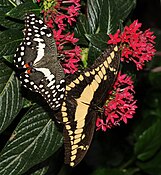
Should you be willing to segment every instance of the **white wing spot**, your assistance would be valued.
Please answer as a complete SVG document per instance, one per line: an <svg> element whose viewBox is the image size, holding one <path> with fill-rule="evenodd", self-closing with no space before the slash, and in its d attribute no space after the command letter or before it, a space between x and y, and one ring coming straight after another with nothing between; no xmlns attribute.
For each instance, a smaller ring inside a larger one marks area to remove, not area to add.
<svg viewBox="0 0 161 175"><path fill-rule="evenodd" d="M37 87L38 86L34 85L34 89L37 89Z"/></svg>
<svg viewBox="0 0 161 175"><path fill-rule="evenodd" d="M55 85L54 85L50 87L51 90L55 89Z"/></svg>
<svg viewBox="0 0 161 175"><path fill-rule="evenodd" d="M38 30L36 29L33 31L36 33L38 33Z"/></svg>
<svg viewBox="0 0 161 175"><path fill-rule="evenodd" d="M38 86L41 88L45 87L41 84Z"/></svg>
<svg viewBox="0 0 161 175"><path fill-rule="evenodd" d="M30 85L34 85L34 82L32 81L31 80Z"/></svg>
<svg viewBox="0 0 161 175"><path fill-rule="evenodd" d="M49 94L46 96L49 98L52 96Z"/></svg>
<svg viewBox="0 0 161 175"><path fill-rule="evenodd" d="M61 94L60 97L61 100L64 96L64 94Z"/></svg>
<svg viewBox="0 0 161 175"><path fill-rule="evenodd" d="M18 62L21 62L22 59L20 58L22 57L18 57Z"/></svg>
<svg viewBox="0 0 161 175"><path fill-rule="evenodd" d="M24 46L21 46L21 47L22 52L25 48Z"/></svg>
<svg viewBox="0 0 161 175"><path fill-rule="evenodd" d="M39 38L40 36L40 34L34 34L36 35L34 36Z"/></svg>
<svg viewBox="0 0 161 175"><path fill-rule="evenodd" d="M23 56L24 56L24 52L20 52L20 55Z"/></svg>
<svg viewBox="0 0 161 175"><path fill-rule="evenodd" d="M28 79L24 79L24 82L27 83L30 81Z"/></svg>
<svg viewBox="0 0 161 175"><path fill-rule="evenodd" d="M56 88L59 89L60 87L60 85L56 85Z"/></svg>
<svg viewBox="0 0 161 175"><path fill-rule="evenodd" d="M60 79L60 84L64 83L65 81L63 78L61 81Z"/></svg>
<svg viewBox="0 0 161 175"><path fill-rule="evenodd" d="M53 93L53 97L55 97L57 95L57 91L54 95Z"/></svg>
<svg viewBox="0 0 161 175"><path fill-rule="evenodd" d="M31 36L33 34L29 32L29 33L26 34L29 36Z"/></svg>
<svg viewBox="0 0 161 175"><path fill-rule="evenodd" d="M33 13L28 16L33 17L36 15Z"/></svg>
<svg viewBox="0 0 161 175"><path fill-rule="evenodd" d="M57 98L53 98L52 102L53 100L55 103L56 99Z"/></svg>
<svg viewBox="0 0 161 175"><path fill-rule="evenodd" d="M46 96L49 92L50 91L45 91Z"/></svg>
<svg viewBox="0 0 161 175"><path fill-rule="evenodd" d="M31 42L27 42L28 47L30 44L31 46Z"/></svg>
<svg viewBox="0 0 161 175"><path fill-rule="evenodd" d="M56 108L60 107L61 104L58 104L55 106Z"/></svg>
<svg viewBox="0 0 161 175"><path fill-rule="evenodd" d="M45 32L44 31L40 31L41 36L42 35L45 35Z"/></svg>
<svg viewBox="0 0 161 175"><path fill-rule="evenodd" d="M43 24L43 21L41 20L37 21L40 23L38 24Z"/></svg>
<svg viewBox="0 0 161 175"><path fill-rule="evenodd" d="M40 29L38 27L34 26L32 27L35 29Z"/></svg>
<svg viewBox="0 0 161 175"><path fill-rule="evenodd" d="M53 90L52 93L54 94L56 91L57 90Z"/></svg>
<svg viewBox="0 0 161 175"><path fill-rule="evenodd" d="M48 37L51 37L53 35L50 33L45 35Z"/></svg>
<svg viewBox="0 0 161 175"><path fill-rule="evenodd" d="M23 60L21 63L22 67L25 63Z"/></svg>

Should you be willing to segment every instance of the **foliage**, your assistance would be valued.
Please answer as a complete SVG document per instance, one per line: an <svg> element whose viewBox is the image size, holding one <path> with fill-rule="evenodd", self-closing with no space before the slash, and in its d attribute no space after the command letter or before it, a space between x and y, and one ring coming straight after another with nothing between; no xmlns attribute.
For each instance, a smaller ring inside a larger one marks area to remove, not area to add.
<svg viewBox="0 0 161 175"><path fill-rule="evenodd" d="M160 169L161 160L161 87L159 81L161 74L160 68L161 62L157 56L150 62L146 64L146 70L137 73L135 80L136 94L138 109L134 119L130 120L127 125L123 124L119 127L113 128L106 133L96 132L92 145L85 159L76 167L72 169L63 165L63 151L61 150L63 141L60 128L54 121L54 112L50 110L48 106L43 102L41 97L21 87L18 79L15 74L13 63L13 56L18 46L22 40L22 31L24 27L23 20L24 15L28 12L32 12L41 17L41 8L37 2L30 0L25 0L18 5L14 1L8 0L0 0L0 97L0 130L1 134L0 175L10 175L31 174L35 175L52 174L80 174L103 175L107 174L114 175L132 175L136 174L155 175L161 175L161 167ZM88 64L90 65L93 61L107 46L108 34L113 34L131 21L131 17L136 5L136 0L94 0L81 0L82 10L73 29L75 37L79 38L78 44L83 48L88 48ZM161 31L154 30L157 37L156 42L158 51L160 46ZM133 68L125 65L124 72L128 73L128 70ZM87 66L87 62L83 63Z"/></svg>

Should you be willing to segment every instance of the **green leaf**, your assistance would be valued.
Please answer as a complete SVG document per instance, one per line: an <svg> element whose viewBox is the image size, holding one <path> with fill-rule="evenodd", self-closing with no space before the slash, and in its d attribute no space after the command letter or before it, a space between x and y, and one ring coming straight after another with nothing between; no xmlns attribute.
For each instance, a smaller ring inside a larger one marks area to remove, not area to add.
<svg viewBox="0 0 161 175"><path fill-rule="evenodd" d="M23 101L20 93L19 82L17 78L15 76L14 72L10 69L1 61L0 64L0 103L0 132L1 132L7 128L8 126L13 120L17 114L18 114L22 107Z"/></svg>
<svg viewBox="0 0 161 175"><path fill-rule="evenodd" d="M91 44L97 48L101 50L105 50L107 47L107 45L108 35L104 33L100 33L98 34L89 34L91 35L87 34L85 35Z"/></svg>
<svg viewBox="0 0 161 175"><path fill-rule="evenodd" d="M45 175L48 170L49 167L47 166L48 167L44 167L38 170L31 174L32 175Z"/></svg>
<svg viewBox="0 0 161 175"><path fill-rule="evenodd" d="M1 8L0 9L0 25L7 28L15 29L19 29L23 28L23 24L16 22L11 18L7 17L6 14L6 13L12 8L8 7L3 8L5 7Z"/></svg>
<svg viewBox="0 0 161 175"><path fill-rule="evenodd" d="M115 33L119 26L120 22L120 20L125 20L128 15L130 14L131 10L135 7L136 1L137 0L124 0L126 1L120 0L115 1L111 0L98 0L92 1L94 0L88 0L88 9L87 13L90 29L92 34L97 33L100 31L103 32L107 33L105 34Z"/></svg>
<svg viewBox="0 0 161 175"><path fill-rule="evenodd" d="M14 29L13 30L11 29L0 33L0 57L9 55L14 54L16 49L22 40L23 35L21 31Z"/></svg>
<svg viewBox="0 0 161 175"><path fill-rule="evenodd" d="M103 4L104 0L98 0L92 1L94 0L88 0L87 3L88 4L87 15L90 29L90 33L94 34L98 29L99 25L100 16L99 16L102 9Z"/></svg>
<svg viewBox="0 0 161 175"><path fill-rule="evenodd" d="M131 11L135 8L136 4L136 0L117 0L117 4L116 4L118 8L118 11L119 19L123 21L127 18Z"/></svg>
<svg viewBox="0 0 161 175"><path fill-rule="evenodd" d="M14 132L14 137L7 143L0 156L0 174L3 175L21 175L33 166L43 161L56 152L58 148L62 145L62 136L58 131L53 121L50 117L48 113L41 107L39 107L36 105L30 109L20 122Z"/></svg>
<svg viewBox="0 0 161 175"><path fill-rule="evenodd" d="M101 55L102 51L98 48L92 45L91 44L89 48L88 59L88 66L93 64L93 63L98 56Z"/></svg>
<svg viewBox="0 0 161 175"><path fill-rule="evenodd" d="M7 0L0 0L0 8L2 6L7 7L5 6L10 6L12 4Z"/></svg>
<svg viewBox="0 0 161 175"><path fill-rule="evenodd" d="M91 174L94 175L125 175L125 172L122 171L118 169L110 169L101 168L97 169L94 173Z"/></svg>
<svg viewBox="0 0 161 175"><path fill-rule="evenodd" d="M40 10L37 4L32 2L31 0L29 1L24 3L17 6L7 13L7 15L13 18L19 19L23 20L21 19L24 19L25 14L29 12L33 12L37 15L41 14L40 13Z"/></svg>
<svg viewBox="0 0 161 175"><path fill-rule="evenodd" d="M88 22L86 17L84 16L86 15L80 15L78 19L78 22L76 24L75 31L74 31L76 39L77 38L79 38L79 42L78 40L77 44L80 44L84 46L88 47L88 43L86 38L85 35L86 34L90 33L89 30Z"/></svg>
<svg viewBox="0 0 161 175"><path fill-rule="evenodd" d="M108 33L106 34L115 33L118 27L119 23L118 11L117 2L112 0L104 0L103 2L101 11L100 16L100 31L103 32Z"/></svg>
<svg viewBox="0 0 161 175"><path fill-rule="evenodd" d="M135 145L135 154L136 154L138 159L144 161L149 159L150 158L157 152L161 145L161 121L159 120L149 128L142 133L142 135L140 135Z"/></svg>
<svg viewBox="0 0 161 175"><path fill-rule="evenodd" d="M151 175L161 175L161 151L159 151L151 160L144 162L138 162L137 165L141 170Z"/></svg>

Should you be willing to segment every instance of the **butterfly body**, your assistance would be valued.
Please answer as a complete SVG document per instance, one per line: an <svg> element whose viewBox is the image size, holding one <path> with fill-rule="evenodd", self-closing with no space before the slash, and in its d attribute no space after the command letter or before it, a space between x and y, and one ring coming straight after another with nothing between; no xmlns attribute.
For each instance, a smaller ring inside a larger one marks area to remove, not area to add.
<svg viewBox="0 0 161 175"><path fill-rule="evenodd" d="M31 91L40 93L44 98L52 109L56 110L60 107L63 100L65 88L65 84L64 75L63 69L57 57L57 51L55 42L53 38L51 31L44 23L41 19L37 18L35 14L31 13L26 15L25 20L25 29L23 30L24 36L23 40L17 50L14 56L14 62L15 66L23 72L20 76L20 80L23 86L31 90Z"/></svg>

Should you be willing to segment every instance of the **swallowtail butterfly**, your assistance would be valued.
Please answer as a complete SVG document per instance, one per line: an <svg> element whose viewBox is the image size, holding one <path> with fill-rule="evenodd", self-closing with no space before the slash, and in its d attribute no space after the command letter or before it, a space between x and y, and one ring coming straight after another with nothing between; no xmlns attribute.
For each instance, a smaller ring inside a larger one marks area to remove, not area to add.
<svg viewBox="0 0 161 175"><path fill-rule="evenodd" d="M62 102L64 97L65 85L64 74L63 69L60 64L57 58L57 54L56 45L54 40L53 35L48 27L44 23L41 19L37 18L35 14L31 13L25 16L25 28L23 32L24 33L24 37L19 47L18 47L14 56L14 62L15 66L24 72L20 74L20 80L24 87L28 88L32 91L40 93L44 98L53 110L60 108Z"/></svg>
<svg viewBox="0 0 161 175"><path fill-rule="evenodd" d="M92 139L95 127L96 118L98 115L99 110L104 104L106 99L107 93L113 84L118 72L119 64L119 51L117 46L109 46L105 52L101 56L97 58L92 66L88 68L81 72L78 72L71 76L66 78L66 87L64 100L61 107L61 111L57 117L64 125L64 129L63 131L64 135L65 157L65 163L71 165L69 166L74 166L78 164L82 160L86 153L88 149Z"/></svg>

